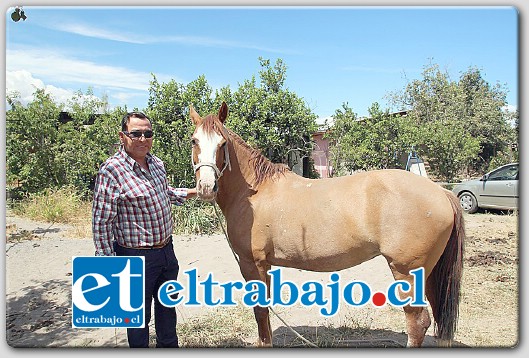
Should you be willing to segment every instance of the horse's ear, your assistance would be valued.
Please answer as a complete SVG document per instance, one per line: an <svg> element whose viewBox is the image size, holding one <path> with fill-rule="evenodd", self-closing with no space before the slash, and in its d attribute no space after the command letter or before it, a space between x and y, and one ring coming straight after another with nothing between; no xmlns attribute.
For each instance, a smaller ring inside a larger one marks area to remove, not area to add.
<svg viewBox="0 0 529 358"><path fill-rule="evenodd" d="M202 121L202 119L199 115L195 110L192 104L190 106L190 116L193 123L196 126L200 125Z"/></svg>
<svg viewBox="0 0 529 358"><path fill-rule="evenodd" d="M218 117L221 123L224 123L228 115L228 107L226 103L224 102L222 102L222 104L219 110Z"/></svg>

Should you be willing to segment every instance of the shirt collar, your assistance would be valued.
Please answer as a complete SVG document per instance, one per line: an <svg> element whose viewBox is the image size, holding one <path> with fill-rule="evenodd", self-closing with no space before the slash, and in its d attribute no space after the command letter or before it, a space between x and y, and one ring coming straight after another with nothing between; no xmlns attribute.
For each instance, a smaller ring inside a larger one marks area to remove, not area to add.
<svg viewBox="0 0 529 358"><path fill-rule="evenodd" d="M127 165L128 165L131 170L133 170L135 165L140 165L123 149L125 148L120 148L118 155L123 162ZM147 152L146 159L147 163L150 164L152 160L152 154L148 153Z"/></svg>

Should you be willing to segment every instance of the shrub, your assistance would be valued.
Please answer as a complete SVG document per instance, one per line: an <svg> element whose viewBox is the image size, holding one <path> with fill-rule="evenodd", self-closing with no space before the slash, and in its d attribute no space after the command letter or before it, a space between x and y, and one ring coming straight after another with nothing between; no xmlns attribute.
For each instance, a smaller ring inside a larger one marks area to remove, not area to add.
<svg viewBox="0 0 529 358"><path fill-rule="evenodd" d="M38 221L43 221L53 223L71 223L76 221L81 217L86 217L88 213L88 209L91 205L90 202L84 201L74 188L70 186L66 186L58 189L46 189L40 193L30 194L24 199L18 202L13 205L13 210L15 214Z"/></svg>
<svg viewBox="0 0 529 358"><path fill-rule="evenodd" d="M221 229L219 220L215 212L215 208L209 203L202 202L195 199L187 200L183 206L174 207L173 212L174 216L174 232L177 234L211 234L220 231ZM225 226L224 219L219 208L218 210L219 214Z"/></svg>

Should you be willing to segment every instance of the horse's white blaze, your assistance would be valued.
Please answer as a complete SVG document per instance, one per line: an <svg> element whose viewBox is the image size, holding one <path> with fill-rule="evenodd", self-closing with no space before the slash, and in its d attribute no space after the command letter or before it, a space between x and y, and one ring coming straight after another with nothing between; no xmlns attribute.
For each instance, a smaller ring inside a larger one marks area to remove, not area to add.
<svg viewBox="0 0 529 358"><path fill-rule="evenodd" d="M218 146L222 140L222 137L216 133L211 133L207 136L201 127L194 135L198 142L200 147L200 152L198 156L198 163L207 163L216 165L216 154ZM216 180L215 171L211 166L201 166L199 169L199 180L197 184L198 193L201 199L206 200L212 200L215 195L214 189Z"/></svg>

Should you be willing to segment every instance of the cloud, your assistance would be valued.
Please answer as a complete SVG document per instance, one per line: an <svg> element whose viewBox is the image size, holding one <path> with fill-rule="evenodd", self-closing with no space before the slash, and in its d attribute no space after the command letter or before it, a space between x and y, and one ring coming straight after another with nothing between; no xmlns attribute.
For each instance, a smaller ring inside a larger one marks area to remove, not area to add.
<svg viewBox="0 0 529 358"><path fill-rule="evenodd" d="M6 70L11 71L25 70L38 77L41 77L50 82L73 84L80 84L99 87L117 88L146 91L149 87L150 73L134 71L121 67L102 65L93 62L67 57L58 52L41 49L22 49L12 50L8 49L6 52Z"/></svg>
<svg viewBox="0 0 529 358"><path fill-rule="evenodd" d="M23 105L26 105L34 100L34 94L37 89L44 89L45 93L50 95L55 103L60 104L64 104L67 111L69 102L75 97L78 97L79 90L68 89L46 84L40 79L33 76L29 71L22 70L16 71L6 71L6 94L9 96L16 96ZM103 96L107 96L107 100L110 107L121 106L126 106L129 108L137 107L141 109L146 103L148 95L147 91L143 92L134 91L104 90L99 94L95 93L96 98L103 99ZM89 99L93 98L94 96L85 95L81 95L82 98Z"/></svg>
<svg viewBox="0 0 529 358"><path fill-rule="evenodd" d="M256 45L208 37L194 36L176 35L162 36L158 35L152 36L141 34L137 34L125 32L119 32L115 30L108 30L99 28L96 26L77 22L75 23L52 23L45 26L55 30L93 38L129 43L140 44L171 43L178 43L186 45L207 47L226 48L233 48L246 49L274 53L292 54L294 52L290 49L282 49Z"/></svg>
<svg viewBox="0 0 529 358"><path fill-rule="evenodd" d="M507 104L506 106L502 107L502 110L505 112L516 112L518 109L517 105Z"/></svg>
<svg viewBox="0 0 529 358"><path fill-rule="evenodd" d="M254 50L273 53L286 53L293 54L294 52L288 48L288 50L248 44L234 41L223 40L212 38L207 37L185 36L164 36L160 37L157 37L147 42L157 42L159 43L164 42L168 42L202 46L207 47L233 48L237 48Z"/></svg>
<svg viewBox="0 0 529 358"><path fill-rule="evenodd" d="M76 34L82 36L102 39L114 41L138 44L143 44L146 42L137 36L132 34L120 34L113 31L109 31L92 26L79 23L72 24L68 23L55 23L49 27L59 31Z"/></svg>
<svg viewBox="0 0 529 358"><path fill-rule="evenodd" d="M30 72L23 70L17 71L6 71L6 94L9 95L17 92L20 100L24 105L34 100L34 92L38 89L44 89L46 93L50 94L57 103L66 103L74 95L73 91L49 85L45 85L43 81L33 77Z"/></svg>
<svg viewBox="0 0 529 358"><path fill-rule="evenodd" d="M79 98L78 90L67 89L45 84L41 79L35 77L29 72L25 70L20 70L16 71L6 71L6 95L16 96L23 105L26 105L34 100L34 94L37 89L43 89L46 93L50 95L55 103L64 105L65 110L69 110L69 103L74 97ZM146 92L114 91L103 90L100 95L81 95L82 99L90 100L95 97L102 99L106 95L108 99L108 103L111 107L120 106L126 106L130 108L136 107L141 108L143 106L136 104L131 104L131 102L146 104L146 98L148 94Z"/></svg>
<svg viewBox="0 0 529 358"><path fill-rule="evenodd" d="M148 91L152 77L151 73L130 70L124 67L104 65L68 56L56 50L33 48L6 49L6 92L19 91L23 103L32 102L35 89L44 89L53 96L56 101L64 103L80 90L84 91L89 87L93 89L94 93L99 97L106 95L111 106L124 106L141 108L147 104ZM157 74L156 78L161 81L168 81L172 79L182 83L182 80L166 74Z"/></svg>

